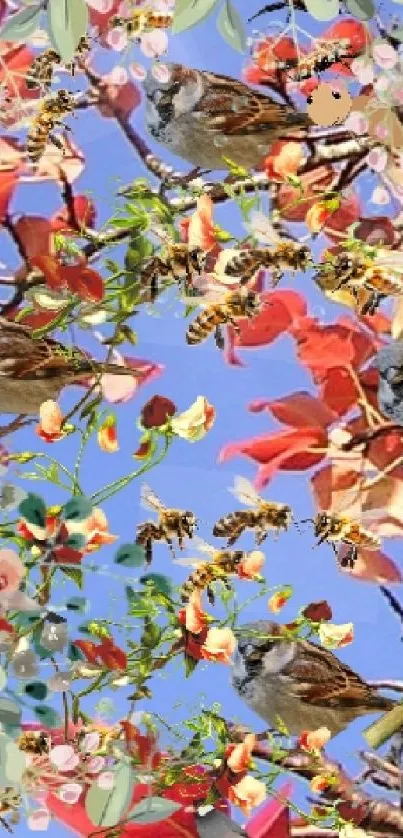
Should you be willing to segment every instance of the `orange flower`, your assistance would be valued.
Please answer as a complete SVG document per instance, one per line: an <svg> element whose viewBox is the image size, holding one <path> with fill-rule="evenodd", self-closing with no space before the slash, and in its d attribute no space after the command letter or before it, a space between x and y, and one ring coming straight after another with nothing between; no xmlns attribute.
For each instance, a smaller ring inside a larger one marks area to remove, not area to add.
<svg viewBox="0 0 403 838"><path fill-rule="evenodd" d="M331 733L329 729L324 726L313 731L303 731L298 740L298 744L302 749L311 751L312 750L321 750L327 743L331 737Z"/></svg>
<svg viewBox="0 0 403 838"><path fill-rule="evenodd" d="M304 160L303 148L301 144L297 142L290 142L278 141L273 144L271 148L271 153L264 159L263 168L269 178L277 180L285 180L291 176L295 176Z"/></svg>
<svg viewBox="0 0 403 838"><path fill-rule="evenodd" d="M193 634L199 634L207 626L207 615L203 610L201 604L201 591L195 590L191 595L185 609L185 626L187 630Z"/></svg>
<svg viewBox="0 0 403 838"><path fill-rule="evenodd" d="M331 649L340 648L350 644L354 638L354 627L352 622L338 625L330 623L320 625L318 633L321 644L326 648Z"/></svg>
<svg viewBox="0 0 403 838"><path fill-rule="evenodd" d="M234 652L236 647L236 642L235 637L231 629L227 628L209 628L206 638L201 649L201 656L205 659L229 664L231 656Z"/></svg>
<svg viewBox="0 0 403 838"><path fill-rule="evenodd" d="M252 579L260 573L265 561L265 554L261 551L252 551L252 552L245 554L245 557L241 561L237 568L237 573L239 578L248 579Z"/></svg>
<svg viewBox="0 0 403 838"><path fill-rule="evenodd" d="M63 414L60 407L56 401L48 400L41 404L39 414L40 421L35 430L38 435L47 442L54 442L63 438L65 434L61 427L63 420Z"/></svg>
<svg viewBox="0 0 403 838"><path fill-rule="evenodd" d="M319 233L322 229L328 220L336 211L340 205L340 198L335 198L328 201L320 201L313 204L308 211L305 218L305 221L309 229L313 233Z"/></svg>
<svg viewBox="0 0 403 838"><path fill-rule="evenodd" d="M226 751L226 762L228 767L232 772L236 773L244 771L248 769L251 761L253 748L255 747L256 738L255 734L247 734L243 742L236 745L229 745Z"/></svg>
<svg viewBox="0 0 403 838"><path fill-rule="evenodd" d="M237 784L229 788L228 799L235 805L239 807L246 816L249 816L253 808L257 807L266 799L267 793L265 784L252 776L247 775Z"/></svg>
<svg viewBox="0 0 403 838"><path fill-rule="evenodd" d="M92 511L91 515L84 521L76 523L67 522L67 528L69 533L81 533L88 539L83 552L91 552L100 546L113 543L117 540L118 536L109 533L108 528L108 521L102 509L95 507Z"/></svg>
<svg viewBox="0 0 403 838"><path fill-rule="evenodd" d="M108 416L99 429L97 436L99 445L102 450L108 453L113 453L119 450L119 446L116 429L116 419L112 416Z"/></svg>
<svg viewBox="0 0 403 838"><path fill-rule="evenodd" d="M268 601L268 608L274 613L278 613L285 605L292 595L292 587L288 587L277 592L270 597Z"/></svg>
<svg viewBox="0 0 403 838"><path fill-rule="evenodd" d="M213 220L213 215L214 205L212 199L206 193L198 198L196 210L190 217L187 234L189 244L193 247L199 247L205 251L211 250L216 244L215 228Z"/></svg>
<svg viewBox="0 0 403 838"><path fill-rule="evenodd" d="M190 442L194 442L203 438L213 425L215 420L215 409L207 400L204 396L198 396L195 402L184 412L174 417L171 421L171 426L173 433Z"/></svg>

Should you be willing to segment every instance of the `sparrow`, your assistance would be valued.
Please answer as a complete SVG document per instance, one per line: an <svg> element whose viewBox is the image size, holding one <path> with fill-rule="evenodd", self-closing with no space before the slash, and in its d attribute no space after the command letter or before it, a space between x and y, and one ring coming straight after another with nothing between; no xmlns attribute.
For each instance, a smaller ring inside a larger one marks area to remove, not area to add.
<svg viewBox="0 0 403 838"><path fill-rule="evenodd" d="M403 342L399 341L395 341L378 352L374 360L375 366L379 370L378 402L381 412L395 423L403 426Z"/></svg>
<svg viewBox="0 0 403 838"><path fill-rule="evenodd" d="M333 736L341 732L355 719L367 714L386 711L395 706L395 701L381 696L356 673L328 650L305 640L291 640L284 637L282 626L272 621L260 620L241 627L232 670L232 684L238 694L250 708L273 727L278 727L278 716L286 726L291 735L299 735L304 731L327 727Z"/></svg>
<svg viewBox="0 0 403 838"><path fill-rule="evenodd" d="M65 386L101 373L138 376L138 371L117 364L100 362L89 358L77 348L69 349L59 342L50 338L34 339L30 327L0 317L0 413L27 415L36 415L42 403L47 400L56 400Z"/></svg>
<svg viewBox="0 0 403 838"><path fill-rule="evenodd" d="M306 128L310 123L308 115L297 111L290 105L276 102L265 95L255 91L237 79L207 71L189 68L179 64L168 64L169 78L163 83L149 73L143 84L146 96L146 121L148 130L155 140L166 147L173 153L191 163L198 169L203 168L221 170L225 168L224 156L247 169L255 168L267 154L273 141L282 136L287 136L297 129Z"/></svg>

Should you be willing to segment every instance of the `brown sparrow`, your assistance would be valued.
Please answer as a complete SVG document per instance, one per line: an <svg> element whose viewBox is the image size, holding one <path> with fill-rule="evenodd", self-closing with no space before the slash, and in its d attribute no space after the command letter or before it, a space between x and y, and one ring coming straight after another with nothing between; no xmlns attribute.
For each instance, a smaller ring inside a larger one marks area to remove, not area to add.
<svg viewBox="0 0 403 838"><path fill-rule="evenodd" d="M153 137L172 152L188 161L198 168L225 169L224 156L249 169L254 168L262 161L274 140L309 125L310 121L307 114L299 112L289 105L275 102L265 95L253 90L243 83L233 78L195 69L191 69L179 64L169 64L169 79L165 82L158 81L150 73L143 83L147 99L147 127Z"/></svg>
<svg viewBox="0 0 403 838"><path fill-rule="evenodd" d="M305 730L314 730L323 726L328 728L334 736L343 730L350 722L363 715L389 710L395 705L395 701L381 696L357 674L328 650L305 640L291 640L282 638L282 627L275 622L261 620L241 627L232 670L232 684L239 695L251 709L272 726L276 728L276 717L280 717L292 735L298 735Z"/></svg>
<svg viewBox="0 0 403 838"><path fill-rule="evenodd" d="M35 415L44 401L51 399L56 400L64 386L100 373L138 376L138 371L116 364L99 362L87 357L79 350L75 348L70 349L50 338L34 339L30 328L0 317L0 413Z"/></svg>

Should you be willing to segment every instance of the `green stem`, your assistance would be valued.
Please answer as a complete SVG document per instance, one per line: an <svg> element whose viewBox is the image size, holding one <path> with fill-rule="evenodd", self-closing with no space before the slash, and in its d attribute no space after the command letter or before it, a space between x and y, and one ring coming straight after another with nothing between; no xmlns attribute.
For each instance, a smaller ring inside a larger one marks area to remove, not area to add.
<svg viewBox="0 0 403 838"><path fill-rule="evenodd" d="M161 463L168 451L171 441L168 437L166 437L162 448L159 454L152 460L146 461L143 466L125 476L114 481L96 492L89 498L94 505L101 504L131 483L135 479L150 470L157 465Z"/></svg>

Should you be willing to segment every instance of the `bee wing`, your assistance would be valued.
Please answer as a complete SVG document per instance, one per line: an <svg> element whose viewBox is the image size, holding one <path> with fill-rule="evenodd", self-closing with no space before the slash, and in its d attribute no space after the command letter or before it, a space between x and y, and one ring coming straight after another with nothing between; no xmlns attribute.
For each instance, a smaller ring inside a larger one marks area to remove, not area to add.
<svg viewBox="0 0 403 838"><path fill-rule="evenodd" d="M274 246L278 245L281 240L269 218L263 213L263 212L255 210L251 213L249 222L246 222L244 225L248 232L260 241L267 244Z"/></svg>
<svg viewBox="0 0 403 838"><path fill-rule="evenodd" d="M403 273L403 252L399 251L392 251L382 250L378 251L377 255L374 260L373 264L381 268L383 267L387 268L392 271L399 273Z"/></svg>
<svg viewBox="0 0 403 838"><path fill-rule="evenodd" d="M210 557L214 557L217 551L213 546L206 543L203 539L198 536L194 536L192 539L192 546L196 547L197 550L210 556Z"/></svg>
<svg viewBox="0 0 403 838"><path fill-rule="evenodd" d="M215 286L205 285L206 291L201 296L181 295L181 301L189 306L198 306L207 307L214 304L222 304L225 300L227 294L226 290L221 291Z"/></svg>
<svg viewBox="0 0 403 838"><path fill-rule="evenodd" d="M184 567L197 567L205 563L205 560L200 557L192 557L188 558L177 559L173 560L173 564L175 564Z"/></svg>
<svg viewBox="0 0 403 838"><path fill-rule="evenodd" d="M147 484L142 484L140 491L140 503L143 509L151 510L153 511L160 512L164 511L165 507L153 491Z"/></svg>
<svg viewBox="0 0 403 838"><path fill-rule="evenodd" d="M234 486L228 490L242 503L248 506L254 506L258 504L260 500L260 497L248 479L244 477L238 476L234 478Z"/></svg>

